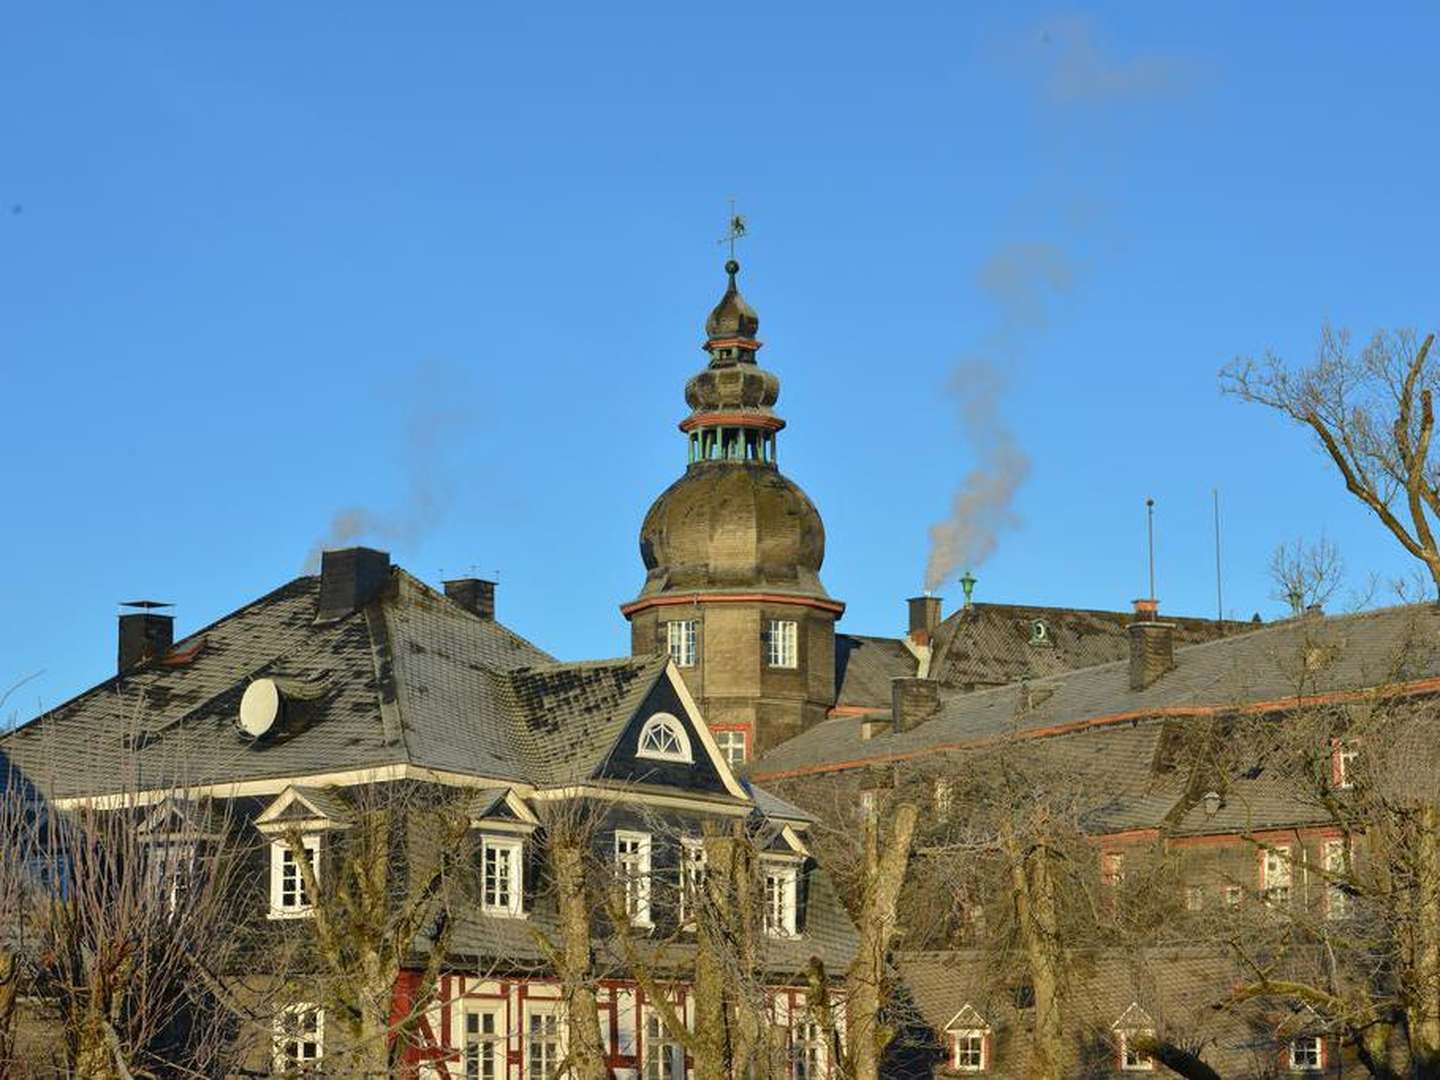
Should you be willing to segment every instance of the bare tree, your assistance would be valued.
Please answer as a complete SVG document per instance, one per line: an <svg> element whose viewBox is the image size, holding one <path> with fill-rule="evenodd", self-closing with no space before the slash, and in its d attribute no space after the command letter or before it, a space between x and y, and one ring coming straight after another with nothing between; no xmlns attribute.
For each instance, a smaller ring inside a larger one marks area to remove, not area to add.
<svg viewBox="0 0 1440 1080"><path fill-rule="evenodd" d="M1440 549L1434 532L1440 517L1440 462L1431 455L1434 420L1432 398L1438 375L1429 358L1433 334L1421 340L1409 330L1375 334L1358 353L1352 349L1348 332L1324 326L1315 361L1310 366L1293 369L1272 353L1260 361L1242 357L1224 369L1220 378L1223 391L1272 408L1309 428L1340 473L1349 492L1371 510L1406 551L1424 565L1440 597Z"/></svg>
<svg viewBox="0 0 1440 1080"><path fill-rule="evenodd" d="M351 788L346 793L354 809L353 822L328 849L324 872L318 875L299 831L288 829L284 835L311 903L311 918L296 921L301 943L287 963L296 986L315 986L328 1023L338 1023L345 1037L330 1057L352 1077L387 1078L418 1040L418 1031L431 1001L448 950L454 906L478 896L473 877L477 858L463 791L394 782ZM416 961L421 933L427 938L409 1008L397 1008L396 986L402 970ZM303 949L303 937L313 928L313 949Z"/></svg>
<svg viewBox="0 0 1440 1080"><path fill-rule="evenodd" d="M1273 587L1272 598L1287 604L1295 616L1310 610L1321 608L1329 602L1343 582L1345 567L1339 548L1322 535L1313 545L1299 539L1289 545L1281 544L1273 552L1268 569Z"/></svg>

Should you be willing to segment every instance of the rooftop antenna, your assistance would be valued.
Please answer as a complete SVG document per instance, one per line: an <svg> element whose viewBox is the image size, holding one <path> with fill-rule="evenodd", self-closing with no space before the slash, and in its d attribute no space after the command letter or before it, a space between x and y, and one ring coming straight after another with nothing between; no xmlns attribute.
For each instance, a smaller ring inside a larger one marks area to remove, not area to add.
<svg viewBox="0 0 1440 1080"><path fill-rule="evenodd" d="M1212 490L1213 498L1215 545L1215 559L1217 606L1217 621L1223 621L1223 600L1221 548L1220 503L1217 487Z"/></svg>
<svg viewBox="0 0 1440 1080"><path fill-rule="evenodd" d="M748 231L747 223L744 217L736 212L736 201L732 196L729 200L730 211L726 234L717 242L723 245L728 244L730 261L734 261L736 240L743 238L747 235Z"/></svg>
<svg viewBox="0 0 1440 1080"><path fill-rule="evenodd" d="M1155 569L1154 546L1154 510L1155 500L1148 496L1146 500L1147 518L1149 584L1148 596L1151 601L1155 602Z"/></svg>

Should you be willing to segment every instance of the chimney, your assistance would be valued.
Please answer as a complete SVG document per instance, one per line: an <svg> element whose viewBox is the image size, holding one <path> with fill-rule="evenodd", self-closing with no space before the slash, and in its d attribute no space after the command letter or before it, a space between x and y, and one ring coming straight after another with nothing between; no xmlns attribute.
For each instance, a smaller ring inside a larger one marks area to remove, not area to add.
<svg viewBox="0 0 1440 1080"><path fill-rule="evenodd" d="M390 572L389 553L365 547L353 547L339 550L327 550L322 553L321 586L316 620L322 622L339 619L363 607L378 597L389 582Z"/></svg>
<svg viewBox="0 0 1440 1080"><path fill-rule="evenodd" d="M146 600L122 603L122 607L139 609L122 613L119 618L117 673L122 674L144 662L166 653L173 644L173 615L159 613L156 609L170 607L170 604Z"/></svg>
<svg viewBox="0 0 1440 1080"><path fill-rule="evenodd" d="M1173 640L1174 624L1158 621L1158 603L1153 599L1135 600L1135 618L1129 626L1130 659L1129 670L1129 685L1132 690L1144 689L1175 667Z"/></svg>
<svg viewBox="0 0 1440 1080"><path fill-rule="evenodd" d="M914 677L892 677L892 714L894 731L898 733L911 730L935 716L940 711L939 684L936 680Z"/></svg>
<svg viewBox="0 0 1440 1080"><path fill-rule="evenodd" d="M940 621L942 601L939 597L926 595L908 598L909 630L908 635L911 643L917 646L928 646Z"/></svg>
<svg viewBox="0 0 1440 1080"><path fill-rule="evenodd" d="M486 621L494 621L496 582L477 578L462 578L442 582L445 595L466 610Z"/></svg>

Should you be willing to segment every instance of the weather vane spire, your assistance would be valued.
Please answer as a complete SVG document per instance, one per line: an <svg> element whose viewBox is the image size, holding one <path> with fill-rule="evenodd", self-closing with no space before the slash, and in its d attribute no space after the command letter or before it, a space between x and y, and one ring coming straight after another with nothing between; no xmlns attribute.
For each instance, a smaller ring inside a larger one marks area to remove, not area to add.
<svg viewBox="0 0 1440 1080"><path fill-rule="evenodd" d="M730 261L734 260L736 240L743 238L747 235L747 224L745 218L736 212L735 205L735 199L729 199L730 212L726 234L717 242L728 245Z"/></svg>

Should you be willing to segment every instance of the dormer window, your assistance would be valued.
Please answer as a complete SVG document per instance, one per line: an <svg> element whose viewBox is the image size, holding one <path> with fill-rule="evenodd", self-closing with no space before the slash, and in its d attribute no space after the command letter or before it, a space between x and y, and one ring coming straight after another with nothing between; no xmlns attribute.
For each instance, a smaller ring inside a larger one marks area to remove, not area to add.
<svg viewBox="0 0 1440 1080"><path fill-rule="evenodd" d="M521 914L523 909L523 878L522 841L517 838L502 838L485 836L482 840L482 906L488 915L515 916Z"/></svg>
<svg viewBox="0 0 1440 1080"><path fill-rule="evenodd" d="M1118 1065L1122 1072L1154 1071L1155 1059L1140 1048L1144 1043L1154 1038L1155 1030L1153 1019L1136 1003L1132 1003L1112 1027L1116 1042Z"/></svg>
<svg viewBox="0 0 1440 1080"><path fill-rule="evenodd" d="M649 759L690 763L693 759L689 738L682 723L673 715L666 713L657 713L648 720L641 730L636 751L638 757Z"/></svg>
<svg viewBox="0 0 1440 1080"><path fill-rule="evenodd" d="M280 838L271 843L271 901L269 917L273 919L309 916L313 910L313 899L306 888L303 872L296 858L296 852L289 838ZM300 845L318 883L321 875L320 854L320 837L317 833L300 836Z"/></svg>
<svg viewBox="0 0 1440 1080"><path fill-rule="evenodd" d="M990 1026L973 1006L967 1003L945 1028L950 1044L951 1066L955 1071L965 1073L982 1073L990 1068Z"/></svg>
<svg viewBox="0 0 1440 1080"><path fill-rule="evenodd" d="M764 931L769 936L787 938L797 936L797 912L798 866L794 861L765 860L763 865L764 881Z"/></svg>
<svg viewBox="0 0 1440 1080"><path fill-rule="evenodd" d="M1042 646L1051 644L1050 628L1044 619L1034 619L1030 625L1030 635L1029 644L1036 646Z"/></svg>

